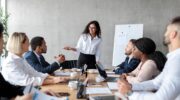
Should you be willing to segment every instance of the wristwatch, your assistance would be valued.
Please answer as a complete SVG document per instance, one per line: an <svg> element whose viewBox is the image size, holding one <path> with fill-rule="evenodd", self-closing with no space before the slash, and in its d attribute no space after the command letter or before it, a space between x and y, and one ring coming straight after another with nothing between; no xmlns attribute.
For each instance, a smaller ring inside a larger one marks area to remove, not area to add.
<svg viewBox="0 0 180 100"><path fill-rule="evenodd" d="M129 95L130 97L133 93L132 88L132 84L130 84L131 86L131 90L126 93L128 94L124 95L128 98Z"/></svg>
<svg viewBox="0 0 180 100"><path fill-rule="evenodd" d="M132 90L130 91L125 95L130 96L131 96L133 92Z"/></svg>
<svg viewBox="0 0 180 100"><path fill-rule="evenodd" d="M133 93L132 89L131 91L130 91L126 94L125 95L126 100L129 100L129 95L130 97Z"/></svg>

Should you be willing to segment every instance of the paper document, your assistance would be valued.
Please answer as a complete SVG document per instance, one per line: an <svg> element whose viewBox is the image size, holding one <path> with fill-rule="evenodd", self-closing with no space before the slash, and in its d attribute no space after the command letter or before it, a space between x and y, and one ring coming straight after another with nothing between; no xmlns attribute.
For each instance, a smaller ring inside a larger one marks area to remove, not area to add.
<svg viewBox="0 0 180 100"><path fill-rule="evenodd" d="M53 75L58 76L70 76L70 73L72 72L64 72L58 71L53 73L55 74Z"/></svg>
<svg viewBox="0 0 180 100"><path fill-rule="evenodd" d="M68 100L68 97L61 97L61 98L53 96L48 95L44 93L33 87L29 86L28 86L24 89L23 93L24 91L24 94L28 94L29 92L32 93L33 93L33 95L32 100ZM29 91L30 90L32 91Z"/></svg>
<svg viewBox="0 0 180 100"><path fill-rule="evenodd" d="M115 77L119 78L120 76L121 75L113 74L108 74L108 77Z"/></svg>
<svg viewBox="0 0 180 100"><path fill-rule="evenodd" d="M109 89L113 90L117 90L118 89L117 82L107 82Z"/></svg>
<svg viewBox="0 0 180 100"><path fill-rule="evenodd" d="M109 88L87 88L86 93L87 94L112 94L112 93Z"/></svg>
<svg viewBox="0 0 180 100"><path fill-rule="evenodd" d="M116 96L112 95L102 95L100 96L89 96L89 100L118 100L120 99Z"/></svg>
<svg viewBox="0 0 180 100"><path fill-rule="evenodd" d="M116 92L113 94L121 99L119 100L128 100L128 98L121 94L122 93Z"/></svg>
<svg viewBox="0 0 180 100"><path fill-rule="evenodd" d="M107 74L115 74L115 72L111 71L106 71Z"/></svg>

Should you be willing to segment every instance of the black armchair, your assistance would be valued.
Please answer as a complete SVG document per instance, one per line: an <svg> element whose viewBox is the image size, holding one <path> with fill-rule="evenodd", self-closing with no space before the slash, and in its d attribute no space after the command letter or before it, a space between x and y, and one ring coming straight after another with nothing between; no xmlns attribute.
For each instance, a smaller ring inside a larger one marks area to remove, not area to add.
<svg viewBox="0 0 180 100"><path fill-rule="evenodd" d="M62 68L65 69L78 68L79 68L77 65L77 60L67 60L61 64Z"/></svg>

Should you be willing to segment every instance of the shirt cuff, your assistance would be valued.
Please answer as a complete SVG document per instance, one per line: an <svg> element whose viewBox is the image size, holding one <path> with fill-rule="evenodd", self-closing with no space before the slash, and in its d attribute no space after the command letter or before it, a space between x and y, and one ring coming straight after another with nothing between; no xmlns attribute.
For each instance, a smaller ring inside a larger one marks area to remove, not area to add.
<svg viewBox="0 0 180 100"><path fill-rule="evenodd" d="M96 56L96 62L99 62L99 57Z"/></svg>
<svg viewBox="0 0 180 100"><path fill-rule="evenodd" d="M128 95L128 100L138 100L139 93L135 92L133 92L129 97Z"/></svg>
<svg viewBox="0 0 180 100"><path fill-rule="evenodd" d="M61 63L58 61L54 61L59 65L57 66L61 66Z"/></svg>
<svg viewBox="0 0 180 100"><path fill-rule="evenodd" d="M142 86L138 84L140 83L135 83L134 85L132 82L132 91L137 91L141 89L138 89Z"/></svg>
<svg viewBox="0 0 180 100"><path fill-rule="evenodd" d="M49 76L49 74L46 73L41 75L43 76L41 77L45 78Z"/></svg>
<svg viewBox="0 0 180 100"><path fill-rule="evenodd" d="M42 74L41 81L42 79L41 85L42 85L44 81L49 75L50 74L45 73L47 74Z"/></svg>
<svg viewBox="0 0 180 100"><path fill-rule="evenodd" d="M36 77L35 81L33 83L34 86L41 86L46 78L47 77Z"/></svg>

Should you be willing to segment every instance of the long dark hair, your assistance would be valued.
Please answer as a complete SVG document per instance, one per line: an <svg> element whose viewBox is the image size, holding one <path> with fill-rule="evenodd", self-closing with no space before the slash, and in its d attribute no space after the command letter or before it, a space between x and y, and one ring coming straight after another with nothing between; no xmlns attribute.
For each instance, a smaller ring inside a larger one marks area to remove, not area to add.
<svg viewBox="0 0 180 100"><path fill-rule="evenodd" d="M0 21L0 38L3 37L3 33L4 29L3 25Z"/></svg>
<svg viewBox="0 0 180 100"><path fill-rule="evenodd" d="M159 51L155 51L155 52L149 55L148 56L149 59L153 60L156 64L159 71L162 71L167 60L166 56L161 52Z"/></svg>
<svg viewBox="0 0 180 100"><path fill-rule="evenodd" d="M146 37L142 37L144 38L140 38L135 41L135 45L138 49L139 50L143 53L147 55L151 54L152 53L156 50L156 46L155 42L151 39Z"/></svg>
<svg viewBox="0 0 180 100"><path fill-rule="evenodd" d="M96 26L96 34L98 38L101 38L101 29L99 24L98 21L94 20L94 21L89 22L86 26L82 34L89 34L89 27L92 23L93 24Z"/></svg>

